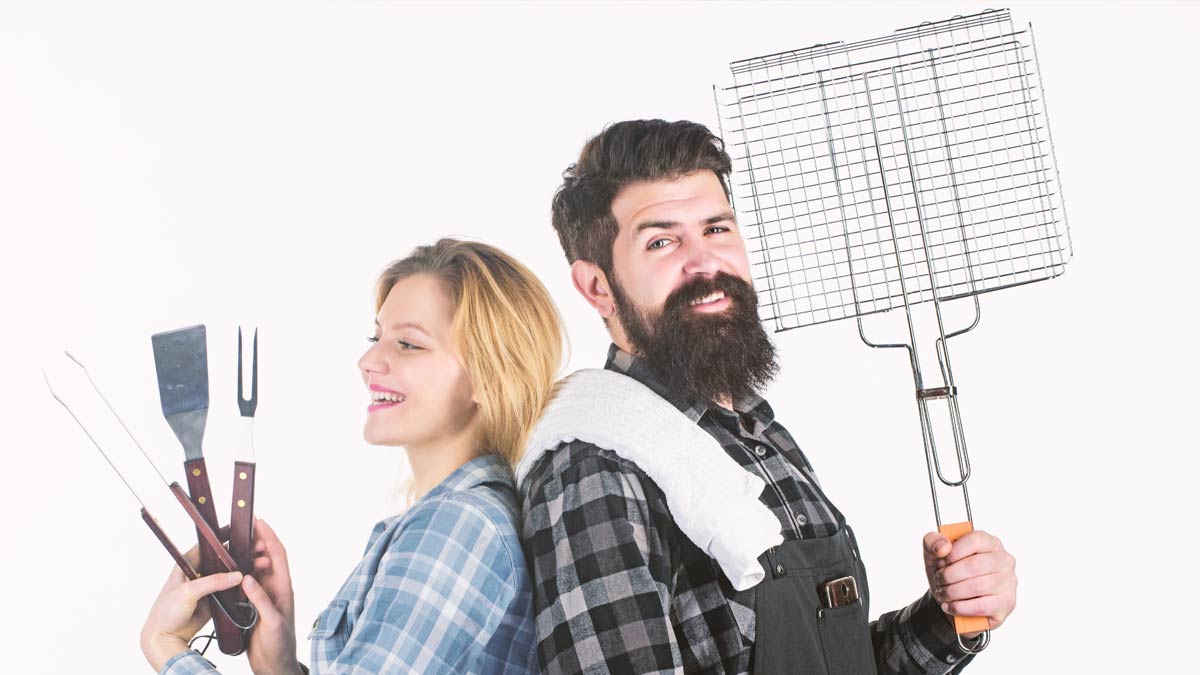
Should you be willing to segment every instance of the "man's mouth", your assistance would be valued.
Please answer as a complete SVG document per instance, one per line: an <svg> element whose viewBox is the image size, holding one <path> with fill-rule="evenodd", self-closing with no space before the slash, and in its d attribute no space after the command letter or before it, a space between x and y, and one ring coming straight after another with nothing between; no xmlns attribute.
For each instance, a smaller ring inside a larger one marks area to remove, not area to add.
<svg viewBox="0 0 1200 675"><path fill-rule="evenodd" d="M729 305L731 301L724 292L718 290L689 303L690 307L697 311L703 312L718 311L723 309Z"/></svg>

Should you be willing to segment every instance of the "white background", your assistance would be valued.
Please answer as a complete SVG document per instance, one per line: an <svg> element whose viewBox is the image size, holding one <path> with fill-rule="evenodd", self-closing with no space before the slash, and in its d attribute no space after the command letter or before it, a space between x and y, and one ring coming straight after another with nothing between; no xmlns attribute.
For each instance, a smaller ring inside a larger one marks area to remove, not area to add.
<svg viewBox="0 0 1200 675"><path fill-rule="evenodd" d="M572 368L600 366L608 342L600 323L568 284L567 266L549 224L549 199L584 140L612 121L645 116L716 123L710 84L723 81L730 60L837 40L851 41L985 7L968 3L429 5L376 2L5 2L0 10L0 449L1 584L0 669L11 673L148 672L137 645L137 630L171 563L138 519L137 504L46 390L39 368L60 368L63 347L80 356L170 480L181 479L179 446L160 415L149 334L202 321L208 325L212 401L205 444L221 512L226 508L235 431L234 332L239 321L261 330L258 507L290 546L303 657L308 626L354 565L373 523L390 512L404 472L400 450L368 447L359 437L366 400L354 365L372 328L372 282L386 263L441 235L461 234L501 245L543 277L569 325ZM1197 6L1186 4L1013 4L1015 20L1034 24L1076 255L1062 278L983 297L984 323L953 348L976 475L972 483L977 525L1000 534L1019 560L1020 606L971 673L1182 671L1196 609L1193 483L1197 467L1189 414L1197 404L1194 337L1196 221ZM870 569L875 613L899 606L922 591L919 539L932 520L908 369L901 355L864 348L849 321L777 335L784 371L767 396L817 466L826 488L855 525ZM107 446L131 448L117 428L97 422ZM225 673L249 670L212 649Z"/></svg>

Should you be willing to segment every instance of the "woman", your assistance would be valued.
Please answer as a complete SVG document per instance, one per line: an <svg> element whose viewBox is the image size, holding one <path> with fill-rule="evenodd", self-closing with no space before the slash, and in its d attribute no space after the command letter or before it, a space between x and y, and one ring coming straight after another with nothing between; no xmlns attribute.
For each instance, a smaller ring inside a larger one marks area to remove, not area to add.
<svg viewBox="0 0 1200 675"><path fill-rule="evenodd" d="M412 468L415 503L403 513L377 524L362 560L316 622L311 637L311 673L347 675L394 673L537 673L531 585L518 536L520 509L511 471L552 390L561 358L562 331L559 316L545 289L529 270L498 249L479 243L442 239L389 266L379 279L373 344L357 363L371 398L363 436L371 444L404 447ZM150 612L140 638L144 655L157 671L171 675L216 672L213 666L186 645L209 618L205 595L240 584L260 615L246 652L255 675L307 673L297 660L293 599L286 552L270 527L257 521L254 575L218 574L187 582L176 568Z"/></svg>

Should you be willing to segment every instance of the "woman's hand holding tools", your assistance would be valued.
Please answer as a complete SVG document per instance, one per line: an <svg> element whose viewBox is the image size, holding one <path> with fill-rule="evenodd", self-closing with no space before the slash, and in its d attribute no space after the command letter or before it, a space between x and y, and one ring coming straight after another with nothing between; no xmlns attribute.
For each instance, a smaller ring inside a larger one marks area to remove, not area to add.
<svg viewBox="0 0 1200 675"><path fill-rule="evenodd" d="M296 656L297 646L294 615L294 599L286 551L278 537L264 520L255 521L253 575L243 575L239 572L219 573L188 581L179 567L174 567L149 613L141 632L141 648L150 665L158 672L174 656L188 649L189 643L211 618L209 604L201 601L212 593L240 586L258 612L259 624L250 637L247 654L252 671L257 675L299 675L302 671ZM199 548L194 547L184 555L194 565L199 564Z"/></svg>

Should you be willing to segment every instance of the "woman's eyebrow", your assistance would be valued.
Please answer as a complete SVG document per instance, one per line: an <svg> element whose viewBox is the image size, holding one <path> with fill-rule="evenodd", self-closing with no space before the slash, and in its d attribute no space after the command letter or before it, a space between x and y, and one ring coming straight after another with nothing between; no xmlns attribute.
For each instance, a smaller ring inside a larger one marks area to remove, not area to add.
<svg viewBox="0 0 1200 675"><path fill-rule="evenodd" d="M427 335L430 333L420 325L413 322L402 322L393 323L390 329L395 330L405 328L411 328ZM377 317L374 322L377 327L382 327Z"/></svg>

